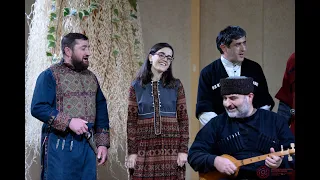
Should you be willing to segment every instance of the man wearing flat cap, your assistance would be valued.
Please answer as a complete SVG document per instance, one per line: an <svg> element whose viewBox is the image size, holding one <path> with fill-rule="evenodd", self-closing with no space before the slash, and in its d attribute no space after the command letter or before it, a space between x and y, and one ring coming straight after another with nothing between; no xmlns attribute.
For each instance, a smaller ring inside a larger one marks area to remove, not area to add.
<svg viewBox="0 0 320 180"><path fill-rule="evenodd" d="M290 144L295 142L294 137L288 126L284 117L274 112L263 109L258 109L254 108L252 103L254 98L254 83L251 77L238 76L225 78L220 80L220 93L223 99L223 105L226 111L215 117L204 126L197 134L194 141L189 150L188 157L188 162L193 169L201 174L205 174L213 171L217 171L221 174L226 175L226 179L237 172L237 167L230 159L220 156L226 154L231 156L238 160L250 158L274 152L281 151L281 145L284 151L292 148ZM236 179L260 179L262 174L258 172L262 167L269 169L269 173L273 168L290 169L294 168L294 156L291 154L292 160L288 162L288 156L278 156L272 155L263 160L241 166L237 174ZM270 173L266 176L262 177L268 179L288 179L288 173L277 174L277 176Z"/></svg>

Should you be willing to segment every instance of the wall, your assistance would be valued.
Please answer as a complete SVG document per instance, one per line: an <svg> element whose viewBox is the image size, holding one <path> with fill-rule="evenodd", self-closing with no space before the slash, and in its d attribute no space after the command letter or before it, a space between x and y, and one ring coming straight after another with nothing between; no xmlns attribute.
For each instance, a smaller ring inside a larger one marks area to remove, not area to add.
<svg viewBox="0 0 320 180"><path fill-rule="evenodd" d="M221 56L215 46L215 39L219 31L228 25L238 25L244 28L247 32L247 46L248 44L247 58L251 59L259 63L262 67L268 82L270 92L273 98L281 85L284 70L286 62L291 53L295 51L295 0L226 0L222 1L218 0L200 0L201 13L200 24L200 69ZM190 118L194 118L195 113L190 111L190 93L192 88L197 88L197 84L190 81L190 55L192 51L190 47L191 27L191 0L138 0L141 16L142 30L144 42L144 51L147 53L152 45L158 42L167 42L171 44L175 51L175 59L173 65L173 70L175 77L180 78L185 88L188 107L188 113ZM194 171L187 165L187 180L194 179L195 175ZM34 180L37 180L40 166L36 164L32 171ZM26 13L30 12L30 6L35 0L26 0ZM276 103L274 110L275 112L279 102L275 99ZM196 126L189 129L197 129L200 127ZM28 33L26 24L26 40ZM190 138L190 144L194 141Z"/></svg>
<svg viewBox="0 0 320 180"><path fill-rule="evenodd" d="M279 1L275 0L240 0L236 1L232 0L226 0L222 1L216 0L201 0L201 59L200 64L202 68L221 56L216 47L215 40L219 31L228 25L238 25L245 29L247 33L247 43L248 49L246 57L259 63L263 69L268 83L270 94L274 97L281 85L287 59L295 49L295 0L283 0ZM276 103L275 108L272 110L276 111L278 106L278 100L274 99Z"/></svg>

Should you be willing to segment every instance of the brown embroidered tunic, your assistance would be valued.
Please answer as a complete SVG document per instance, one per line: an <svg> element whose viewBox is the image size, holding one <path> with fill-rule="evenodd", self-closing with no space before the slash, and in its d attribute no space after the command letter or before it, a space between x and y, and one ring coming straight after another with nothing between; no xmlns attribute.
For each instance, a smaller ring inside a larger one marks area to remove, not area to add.
<svg viewBox="0 0 320 180"><path fill-rule="evenodd" d="M128 141L128 154L138 154L136 165L133 172L129 175L131 180L148 179L158 180L185 179L185 166L181 167L177 166L177 157L179 152L188 153L188 142L189 138L187 109L184 89L180 80L176 80L176 87L171 89L164 87L160 81L156 82L152 82L143 87L135 80L130 87L129 92L128 117L127 123Z"/></svg>

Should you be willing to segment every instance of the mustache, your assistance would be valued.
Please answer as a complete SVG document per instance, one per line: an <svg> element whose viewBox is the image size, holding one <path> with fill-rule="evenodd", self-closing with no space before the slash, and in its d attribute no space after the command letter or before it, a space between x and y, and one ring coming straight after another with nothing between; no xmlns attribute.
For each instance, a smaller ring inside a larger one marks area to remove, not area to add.
<svg viewBox="0 0 320 180"><path fill-rule="evenodd" d="M238 109L238 107L236 106L229 106L225 108L229 110L235 109Z"/></svg>

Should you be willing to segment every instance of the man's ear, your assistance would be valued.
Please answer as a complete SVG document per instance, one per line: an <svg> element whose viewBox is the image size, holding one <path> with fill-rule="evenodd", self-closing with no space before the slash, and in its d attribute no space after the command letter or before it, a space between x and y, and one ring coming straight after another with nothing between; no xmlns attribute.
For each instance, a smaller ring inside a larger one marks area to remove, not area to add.
<svg viewBox="0 0 320 180"><path fill-rule="evenodd" d="M227 47L226 45L222 44L219 46L221 48L223 52L225 52Z"/></svg>
<svg viewBox="0 0 320 180"><path fill-rule="evenodd" d="M65 54L69 57L71 57L72 53L72 52L71 48L67 47L64 48Z"/></svg>
<svg viewBox="0 0 320 180"><path fill-rule="evenodd" d="M254 97L254 94L253 93L249 93L248 95L250 100L252 101Z"/></svg>

